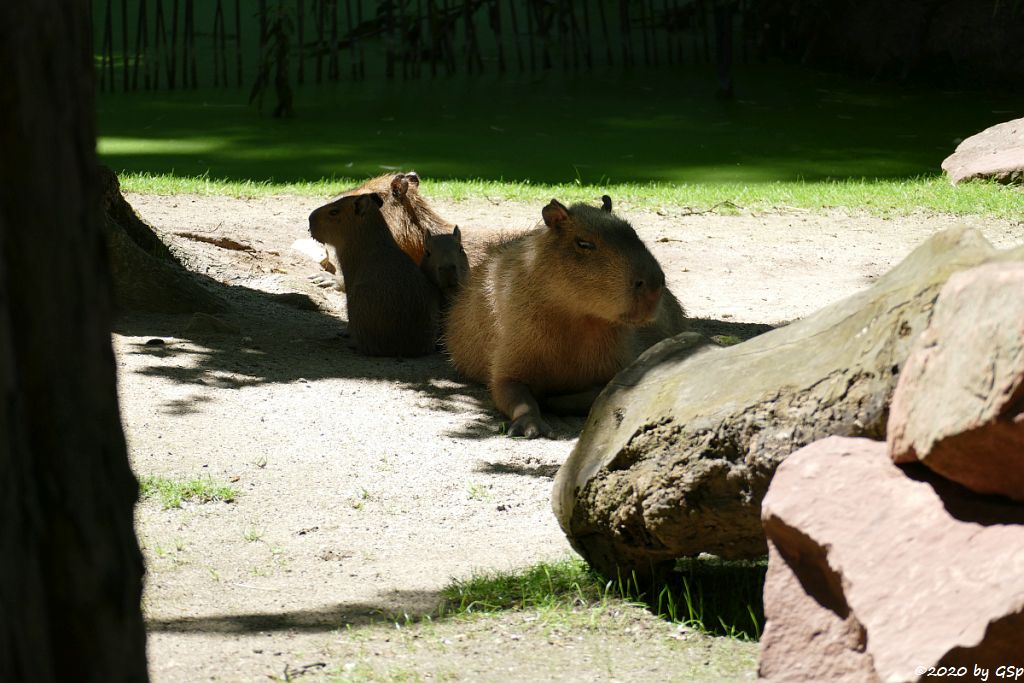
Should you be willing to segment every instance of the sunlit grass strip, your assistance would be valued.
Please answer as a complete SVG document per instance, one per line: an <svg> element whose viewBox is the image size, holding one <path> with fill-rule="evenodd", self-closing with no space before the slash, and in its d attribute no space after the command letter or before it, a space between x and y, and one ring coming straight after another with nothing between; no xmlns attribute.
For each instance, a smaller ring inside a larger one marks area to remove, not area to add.
<svg viewBox="0 0 1024 683"><path fill-rule="evenodd" d="M604 597L605 592L603 579L582 562L575 559L556 562L544 562L520 571L475 573L467 580L455 580L444 589L444 611L449 614L487 613L513 609L546 609L562 607L569 608L597 603Z"/></svg>
<svg viewBox="0 0 1024 683"><path fill-rule="evenodd" d="M761 601L765 564L716 561L684 561L667 582L652 590L653 596L643 591L635 577L621 577L607 582L580 560L570 559L557 562L544 562L517 572L488 572L475 574L466 580L455 580L444 589L445 602L439 610L441 616L464 615L490 615L509 610L535 610L547 613L607 608L617 603L646 607L659 617L704 632L751 640L759 639L763 623Z"/></svg>
<svg viewBox="0 0 1024 683"><path fill-rule="evenodd" d="M790 209L819 210L839 209L864 211L876 215L906 215L920 211L956 215L982 215L1010 219L1024 218L1024 190L1018 186L1008 186L987 182L972 182L953 187L942 176L922 176L917 178L894 180L840 180L820 182L713 183L703 184L616 184L604 186L576 184L553 185L483 180L424 180L423 192L431 198L461 200L477 198L540 202L556 197L564 201L593 201L602 194L610 194L616 202L649 208L685 207L694 211L776 211ZM229 196L244 198L284 195L328 197L359 184L363 179L339 178L308 182L236 181L142 173L126 173L120 177L123 189L130 192L162 195L185 194Z"/></svg>
<svg viewBox="0 0 1024 683"><path fill-rule="evenodd" d="M139 481L141 499L158 496L164 509L179 508L183 502L205 503L218 501L225 502L233 502L238 495L238 491L229 485L215 483L210 478L200 478L189 480L176 480L159 476L142 476Z"/></svg>

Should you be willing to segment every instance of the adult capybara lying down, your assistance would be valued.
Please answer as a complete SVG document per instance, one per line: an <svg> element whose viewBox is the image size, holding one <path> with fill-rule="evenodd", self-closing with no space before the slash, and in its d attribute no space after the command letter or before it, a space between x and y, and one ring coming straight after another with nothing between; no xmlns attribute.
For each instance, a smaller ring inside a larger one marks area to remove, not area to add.
<svg viewBox="0 0 1024 683"><path fill-rule="evenodd" d="M381 211L383 200L374 192L343 197L313 211L309 218L311 236L318 241L335 246L346 285L346 296L350 333L359 352L369 355L413 357L429 354L435 350L439 318L439 293L420 269L397 244Z"/></svg>
<svg viewBox="0 0 1024 683"><path fill-rule="evenodd" d="M683 331L686 317L678 301L665 286L663 270L629 224L611 212L611 200L605 196L602 209L577 203L568 209L555 199L541 211L546 226L491 247L452 303L446 333L446 345L456 368L468 378L487 383L497 408L511 419L508 435L525 437L550 436L550 428L542 418L538 400L559 411L585 412L599 392L614 375L655 342Z"/></svg>

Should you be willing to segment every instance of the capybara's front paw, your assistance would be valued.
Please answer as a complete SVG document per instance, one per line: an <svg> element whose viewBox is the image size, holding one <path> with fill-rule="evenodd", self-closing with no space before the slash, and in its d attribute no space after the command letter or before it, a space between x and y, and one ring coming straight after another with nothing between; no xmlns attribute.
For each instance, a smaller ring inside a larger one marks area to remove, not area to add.
<svg viewBox="0 0 1024 683"><path fill-rule="evenodd" d="M542 436L546 438L550 437L552 433L551 427L538 415L527 413L512 421L508 429L508 436L513 437L523 437L528 439L532 439Z"/></svg>

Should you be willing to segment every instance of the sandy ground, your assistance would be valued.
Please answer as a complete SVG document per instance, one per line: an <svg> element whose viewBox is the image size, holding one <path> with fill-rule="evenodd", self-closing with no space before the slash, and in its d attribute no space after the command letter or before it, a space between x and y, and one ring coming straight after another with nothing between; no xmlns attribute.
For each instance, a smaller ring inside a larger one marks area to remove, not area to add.
<svg viewBox="0 0 1024 683"><path fill-rule="evenodd" d="M137 474L211 478L241 491L235 503L190 504L166 511L152 498L139 505L137 523L148 569L144 606L149 626L150 670L155 681L330 680L748 680L756 678L756 645L683 631L638 609L609 610L586 625L514 612L487 620L439 619L416 625L404 621L437 607L441 587L478 570L519 568L572 553L548 506L552 479L574 444L583 420L553 420L558 439L534 441L506 439L484 388L459 381L441 354L418 360L370 359L356 355L345 339L344 295L316 288L308 279L320 267L291 245L306 236L306 216L322 201L292 197L243 200L215 197L127 195L127 200L230 305L222 333L189 329L190 316L130 315L119 321L115 335L124 426ZM890 219L832 213L791 212L762 215L690 215L685 206L643 211L618 205L664 266L671 288L703 329L742 336L766 324L796 319L866 286L930 235L954 222L950 217L923 215ZM532 227L541 206L482 199L455 203L435 202L438 212L460 225L472 253L495 231ZM1024 223L966 219L1001 248L1024 242ZM174 232L233 238L253 251L223 249Z"/></svg>

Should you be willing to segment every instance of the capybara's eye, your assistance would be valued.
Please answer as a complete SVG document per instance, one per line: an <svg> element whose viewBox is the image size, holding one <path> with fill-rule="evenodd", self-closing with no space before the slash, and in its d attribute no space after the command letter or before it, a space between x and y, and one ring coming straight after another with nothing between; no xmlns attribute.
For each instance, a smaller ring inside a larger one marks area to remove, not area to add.
<svg viewBox="0 0 1024 683"><path fill-rule="evenodd" d="M336 208L334 208L328 211L330 216L335 216L339 215L340 211L340 209Z"/></svg>
<svg viewBox="0 0 1024 683"><path fill-rule="evenodd" d="M427 257L431 256L431 251L429 250L425 250L424 255Z"/></svg>
<svg viewBox="0 0 1024 683"><path fill-rule="evenodd" d="M580 249L588 251L595 249L595 244L592 242L578 238L576 238L575 241L576 246Z"/></svg>

